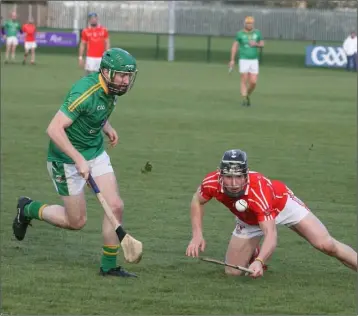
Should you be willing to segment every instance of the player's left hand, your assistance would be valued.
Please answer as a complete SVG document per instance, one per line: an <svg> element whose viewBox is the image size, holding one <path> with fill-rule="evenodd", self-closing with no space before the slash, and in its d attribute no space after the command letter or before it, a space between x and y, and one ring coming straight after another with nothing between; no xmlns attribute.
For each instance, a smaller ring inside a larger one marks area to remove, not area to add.
<svg viewBox="0 0 358 316"><path fill-rule="evenodd" d="M249 44L252 48L253 47L257 46L257 43L254 41L250 41Z"/></svg>
<svg viewBox="0 0 358 316"><path fill-rule="evenodd" d="M105 132L105 133L109 139L111 147L115 147L117 144L119 140L118 134L117 133L115 129L113 128L111 128L106 131Z"/></svg>
<svg viewBox="0 0 358 316"><path fill-rule="evenodd" d="M250 275L253 278L257 278L262 277L264 272L262 263L259 261L255 261L249 266L249 270L250 269L254 271L254 273Z"/></svg>

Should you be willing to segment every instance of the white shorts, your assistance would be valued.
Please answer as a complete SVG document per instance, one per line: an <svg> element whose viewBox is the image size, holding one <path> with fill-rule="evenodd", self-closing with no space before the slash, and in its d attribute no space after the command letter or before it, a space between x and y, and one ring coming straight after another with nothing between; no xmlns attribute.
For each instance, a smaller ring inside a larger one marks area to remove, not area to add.
<svg viewBox="0 0 358 316"><path fill-rule="evenodd" d="M24 48L27 52L28 51L32 49L36 49L37 47L37 43L35 42L25 42L24 44Z"/></svg>
<svg viewBox="0 0 358 316"><path fill-rule="evenodd" d="M247 73L258 74L259 72L259 63L258 59L240 59L239 62L239 72L242 73Z"/></svg>
<svg viewBox="0 0 358 316"><path fill-rule="evenodd" d="M85 179L79 174L74 164L69 164L57 162L51 162L47 161L47 168L55 187L55 188L59 195L64 196L79 195L82 191L86 183ZM114 172L111 163L110 158L106 152L104 152L96 158L88 161L91 173L93 177L97 177L105 174Z"/></svg>
<svg viewBox="0 0 358 316"><path fill-rule="evenodd" d="M311 212L309 210L304 204L304 203L294 196L293 197L289 196L284 208L278 215L275 219L277 225L283 225L289 227L298 223L307 215ZM236 226L233 232L234 236L241 238L249 239L258 236L262 236L264 235L259 225L249 225L237 218L236 219Z"/></svg>
<svg viewBox="0 0 358 316"><path fill-rule="evenodd" d="M87 57L86 56L85 70L90 71L99 71L101 60L101 58Z"/></svg>
<svg viewBox="0 0 358 316"><path fill-rule="evenodd" d="M18 45L18 38L15 36L9 36L11 37L7 37L6 40L6 44L9 45Z"/></svg>

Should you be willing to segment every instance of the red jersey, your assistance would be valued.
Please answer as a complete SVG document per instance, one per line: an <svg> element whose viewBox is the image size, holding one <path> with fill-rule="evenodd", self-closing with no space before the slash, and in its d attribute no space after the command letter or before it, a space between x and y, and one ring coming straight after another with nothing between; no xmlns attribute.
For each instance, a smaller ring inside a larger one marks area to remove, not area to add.
<svg viewBox="0 0 358 316"><path fill-rule="evenodd" d="M95 27L89 27L85 28L82 32L81 39L83 42L87 43L87 57L97 58L101 58L106 48L106 41L108 38L108 30L104 27L99 25Z"/></svg>
<svg viewBox="0 0 358 316"><path fill-rule="evenodd" d="M276 180L270 180L263 175L257 172L250 171L248 175L248 184L246 185L244 195L239 198L232 198L225 194L223 188L222 184L219 179L220 172L216 171L208 174L202 182L200 187L199 192L204 199L209 200L213 198L225 205L234 215L244 222L250 225L258 225L260 222L274 219L284 208L291 191L286 186L283 182ZM245 211L241 212L236 209L235 204L237 200L244 200L249 204Z"/></svg>
<svg viewBox="0 0 358 316"><path fill-rule="evenodd" d="M28 23L30 24L24 24L22 27L22 31L26 34L25 37L25 42L35 42L36 26L34 24Z"/></svg>

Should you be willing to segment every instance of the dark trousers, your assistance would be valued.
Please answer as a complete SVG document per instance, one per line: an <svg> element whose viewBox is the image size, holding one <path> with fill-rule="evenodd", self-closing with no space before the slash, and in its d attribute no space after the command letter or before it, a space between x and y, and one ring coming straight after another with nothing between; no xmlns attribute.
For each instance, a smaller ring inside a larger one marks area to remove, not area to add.
<svg viewBox="0 0 358 316"><path fill-rule="evenodd" d="M349 72L349 70L357 71L357 53L354 54L349 56L347 56L347 64L346 68Z"/></svg>

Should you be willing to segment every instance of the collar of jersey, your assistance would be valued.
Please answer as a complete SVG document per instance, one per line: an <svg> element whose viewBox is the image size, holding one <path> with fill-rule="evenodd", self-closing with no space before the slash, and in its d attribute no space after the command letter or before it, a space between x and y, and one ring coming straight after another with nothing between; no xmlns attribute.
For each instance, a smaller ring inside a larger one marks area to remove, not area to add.
<svg viewBox="0 0 358 316"><path fill-rule="evenodd" d="M250 184L249 181L246 185L246 187L244 195L247 196L248 194Z"/></svg>
<svg viewBox="0 0 358 316"><path fill-rule="evenodd" d="M102 77L101 73L99 73L99 78L98 76L99 80L99 83L100 81L101 86L107 95L108 93L108 89L105 83L103 78Z"/></svg>
<svg viewBox="0 0 358 316"><path fill-rule="evenodd" d="M245 195L248 195L250 184L250 171L248 171L248 175L247 182L245 190Z"/></svg>

